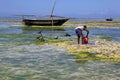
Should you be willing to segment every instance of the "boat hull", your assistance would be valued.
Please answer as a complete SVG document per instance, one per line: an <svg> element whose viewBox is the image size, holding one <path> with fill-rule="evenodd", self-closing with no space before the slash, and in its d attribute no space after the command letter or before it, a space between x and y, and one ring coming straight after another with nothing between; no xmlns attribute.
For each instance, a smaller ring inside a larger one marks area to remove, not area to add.
<svg viewBox="0 0 120 80"><path fill-rule="evenodd" d="M68 17L67 19L62 19L48 20L38 20L24 19L23 21L25 25L29 25L29 26L33 25L46 26L60 26L66 22L68 19L69 21Z"/></svg>
<svg viewBox="0 0 120 80"><path fill-rule="evenodd" d="M105 20L107 21L112 21L114 19L110 18L108 19Z"/></svg>

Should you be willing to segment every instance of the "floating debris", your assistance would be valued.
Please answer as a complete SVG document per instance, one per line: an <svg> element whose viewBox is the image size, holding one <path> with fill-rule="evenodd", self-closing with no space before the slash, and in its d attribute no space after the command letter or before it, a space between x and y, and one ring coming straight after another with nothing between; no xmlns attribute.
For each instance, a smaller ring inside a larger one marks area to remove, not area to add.
<svg viewBox="0 0 120 80"><path fill-rule="evenodd" d="M65 35L66 37L70 37L71 35L67 33Z"/></svg>
<svg viewBox="0 0 120 80"><path fill-rule="evenodd" d="M58 36L54 36L54 39L58 39L59 37Z"/></svg>

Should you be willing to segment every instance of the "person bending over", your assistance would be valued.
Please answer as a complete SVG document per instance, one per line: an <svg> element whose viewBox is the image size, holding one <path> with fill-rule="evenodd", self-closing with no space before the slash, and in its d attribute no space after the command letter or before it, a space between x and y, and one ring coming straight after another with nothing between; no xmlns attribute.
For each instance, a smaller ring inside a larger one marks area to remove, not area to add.
<svg viewBox="0 0 120 80"><path fill-rule="evenodd" d="M82 26L79 26L75 28L75 30L77 37L78 44L80 44L80 38L81 40L82 45L83 43L83 38L86 37L88 38L89 32L89 30L88 30L86 25ZM84 37L83 32L84 31L88 32L87 33Z"/></svg>

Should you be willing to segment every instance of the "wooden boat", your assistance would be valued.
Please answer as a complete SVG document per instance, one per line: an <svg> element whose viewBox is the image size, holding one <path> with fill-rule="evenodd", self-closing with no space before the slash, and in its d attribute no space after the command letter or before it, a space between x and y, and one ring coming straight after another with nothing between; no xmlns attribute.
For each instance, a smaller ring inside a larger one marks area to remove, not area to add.
<svg viewBox="0 0 120 80"><path fill-rule="evenodd" d="M54 17L56 18L52 17L51 18L45 19L23 19L24 24L30 26L34 25L45 26L54 26L52 25L56 26L60 26L65 23L65 22L69 20L69 18L61 17L56 17L58 18Z"/></svg>
<svg viewBox="0 0 120 80"><path fill-rule="evenodd" d="M56 2L56 0L54 2L54 3L51 13L51 15L46 19L41 18L37 19L29 19L23 18L23 23L26 25L30 25L28 26L34 25L47 26L60 26L66 22L68 19L69 21L69 18L57 16L53 16L53 13Z"/></svg>

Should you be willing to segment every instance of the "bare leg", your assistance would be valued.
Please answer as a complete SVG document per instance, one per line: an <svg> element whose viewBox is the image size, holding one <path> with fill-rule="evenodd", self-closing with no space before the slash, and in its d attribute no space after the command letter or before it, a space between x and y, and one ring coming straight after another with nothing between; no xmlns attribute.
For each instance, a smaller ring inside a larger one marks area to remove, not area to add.
<svg viewBox="0 0 120 80"><path fill-rule="evenodd" d="M78 37L78 44L80 44L80 37Z"/></svg>
<svg viewBox="0 0 120 80"><path fill-rule="evenodd" d="M78 38L78 43L79 45L81 40L81 44L84 44L83 37L81 34L77 34Z"/></svg>
<svg viewBox="0 0 120 80"><path fill-rule="evenodd" d="M80 43L80 36L81 35L77 34L78 40L77 39L78 43L79 45Z"/></svg>
<svg viewBox="0 0 120 80"><path fill-rule="evenodd" d="M81 33L81 43L84 44L83 35Z"/></svg>

